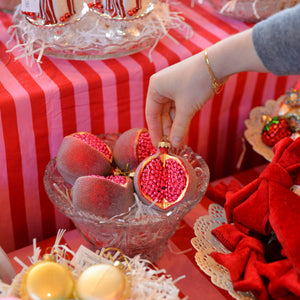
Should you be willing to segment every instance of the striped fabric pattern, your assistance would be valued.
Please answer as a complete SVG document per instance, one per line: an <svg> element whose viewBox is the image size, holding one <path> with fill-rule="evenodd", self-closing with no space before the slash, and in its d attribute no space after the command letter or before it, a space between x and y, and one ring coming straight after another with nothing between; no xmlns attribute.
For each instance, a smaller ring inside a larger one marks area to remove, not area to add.
<svg viewBox="0 0 300 300"><path fill-rule="evenodd" d="M191 2L182 0L171 5L172 10L180 12L184 16L186 23L193 27L194 34L190 39L186 39L182 31L173 29L169 33L178 43L167 37L161 40L152 53L152 63L149 59L149 53L147 49L139 53L117 59L86 61L67 60L44 56L41 63L42 75L35 65L29 67L25 59L14 60L20 53L5 54L5 46L10 37L7 30L11 23L11 16L0 12L0 92L0 199L1 203L0 220L0 244L7 252L30 244L34 236L39 240L55 235L57 228L73 228L72 224L53 207L44 191L43 179L45 168L50 159L54 157L64 136L79 131L88 131L96 134L114 132L122 132L133 127L145 127L144 107L149 78L155 72L190 56L228 36L248 28L252 25L220 16L207 5L191 7ZM243 138L244 122L253 107L264 104L267 99L275 99L296 83L296 77L277 77L273 75L250 72L233 76L226 85L223 93L214 97L193 119L187 142L192 149L203 157L210 167L212 180L235 172L238 159L242 153L245 142ZM259 163L263 160L248 147L242 168L247 168ZM8 46L13 47L15 42L11 42Z"/></svg>

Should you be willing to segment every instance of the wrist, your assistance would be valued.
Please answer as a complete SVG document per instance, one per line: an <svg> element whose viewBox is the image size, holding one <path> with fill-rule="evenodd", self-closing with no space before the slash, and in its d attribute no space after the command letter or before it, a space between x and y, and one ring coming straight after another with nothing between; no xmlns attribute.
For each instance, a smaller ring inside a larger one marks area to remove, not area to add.
<svg viewBox="0 0 300 300"><path fill-rule="evenodd" d="M211 86L215 94L219 94L223 89L224 85L228 79L230 77L217 78L214 73L211 66L210 61L208 57L208 52L206 48L204 51L204 57L207 71L209 75L211 82Z"/></svg>
<svg viewBox="0 0 300 300"><path fill-rule="evenodd" d="M265 68L257 54L253 44L252 37L252 28L231 36L211 46L208 50L209 58L212 69L217 79L225 78L233 74L246 71L266 72L269 71Z"/></svg>

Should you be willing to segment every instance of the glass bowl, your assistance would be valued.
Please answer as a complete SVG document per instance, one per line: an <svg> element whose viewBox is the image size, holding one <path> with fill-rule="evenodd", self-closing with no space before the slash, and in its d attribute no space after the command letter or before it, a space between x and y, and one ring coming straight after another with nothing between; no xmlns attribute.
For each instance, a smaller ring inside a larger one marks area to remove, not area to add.
<svg viewBox="0 0 300 300"><path fill-rule="evenodd" d="M255 23L267 18L272 15L282 10L293 6L300 2L300 0L246 0L237 0L233 1L227 0L207 0L213 6L215 10L219 12L225 16L234 18L242 21Z"/></svg>
<svg viewBox="0 0 300 300"><path fill-rule="evenodd" d="M168 241L177 229L183 217L199 203L205 194L209 181L209 170L207 165L204 160L187 146L175 149L171 149L173 153L183 157L189 161L195 169L198 180L197 192L194 198L188 201L176 205L172 210L165 212L159 212L141 203L137 198L135 206L140 208L132 208L128 214L121 216L116 216L110 219L97 216L84 211L78 210L73 206L71 195L72 193L72 186L66 182L57 170L56 165L56 158L52 159L47 165L44 178L44 183L47 194L51 201L59 211L72 220L77 229L90 244L93 250L109 247L114 247L119 249L124 252L127 256L132 257L139 255L144 258L154 262L162 256L167 246ZM105 136L106 142L113 141L116 137L107 135Z"/></svg>

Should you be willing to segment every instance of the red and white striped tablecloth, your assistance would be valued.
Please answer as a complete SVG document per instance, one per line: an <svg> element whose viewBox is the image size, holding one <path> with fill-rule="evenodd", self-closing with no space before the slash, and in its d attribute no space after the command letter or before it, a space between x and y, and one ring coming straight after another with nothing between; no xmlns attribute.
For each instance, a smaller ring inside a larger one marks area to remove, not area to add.
<svg viewBox="0 0 300 300"><path fill-rule="evenodd" d="M13 52L8 61L5 55L5 46L10 37L7 30L11 23L11 16L0 12L0 81L0 199L1 203L0 218L0 245L8 252L29 244L35 236L40 240L54 235L58 228L72 228L72 224L53 207L44 190L43 179L45 168L50 159L54 157L64 136L77 131L88 131L96 134L112 132L123 132L131 127L145 127L144 107L149 77L155 72L192 55L228 36L248 28L253 25L220 16L207 5L196 5L193 9L189 0L181 0L171 5L171 9L181 12L187 22L193 29L193 36L189 39L178 29L169 32L173 39L166 37L159 42L152 53L153 62L149 61L148 49L136 54L115 59L83 61L67 60L43 56L42 75L35 66L31 67L27 64L26 59L14 60L19 53ZM252 72L233 76L226 85L223 93L214 97L195 117L192 122L187 144L207 161L213 179L233 173L244 146L243 134L245 121L252 107L263 104L267 99L275 99L296 83L295 77L279 77L269 74L260 74ZM249 167L260 159L250 150L242 167ZM9 46L14 47L14 41Z"/></svg>

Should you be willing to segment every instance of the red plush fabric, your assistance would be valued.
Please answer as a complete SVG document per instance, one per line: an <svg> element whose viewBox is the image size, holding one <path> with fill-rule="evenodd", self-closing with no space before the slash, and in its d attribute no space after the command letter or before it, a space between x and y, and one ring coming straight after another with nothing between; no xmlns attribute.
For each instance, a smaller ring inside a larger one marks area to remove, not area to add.
<svg viewBox="0 0 300 300"><path fill-rule="evenodd" d="M286 138L277 143L274 149L274 157L271 163L265 169L258 178L235 193L227 193L225 207L226 215L229 223L232 222L241 230L247 233L251 232L268 235L273 229L284 250L298 272L300 272L300 255L296 255L300 245L300 235L296 233L300 231L300 222L295 222L299 216L300 208L300 197L291 191L290 189L294 183L299 181L300 169L300 137L294 141L290 138Z"/></svg>
<svg viewBox="0 0 300 300"><path fill-rule="evenodd" d="M300 275L296 272L291 263L288 259L284 259L271 263L267 264L262 262L256 262L256 268L259 274L269 280L268 289L269 295L274 299L282 300L280 299L289 300L293 300L300 299Z"/></svg>
<svg viewBox="0 0 300 300"><path fill-rule="evenodd" d="M300 138L293 140L287 137L274 146L274 157L271 163L264 170L259 177L243 188L231 190L229 185L225 195L226 201L224 206L228 222L234 224L225 224L217 228L212 233L233 253L225 254L213 252L211 256L219 263L228 268L235 290L250 291L259 299L264 300L268 299L289 300L300 299L300 241L300 224L299 220L300 210L300 197L289 189L295 184L300 184Z"/></svg>
<svg viewBox="0 0 300 300"><path fill-rule="evenodd" d="M223 182L221 182L216 185L216 186L209 185L206 191L206 195L208 198L216 203L221 204L219 205L224 206L225 202L225 196L228 190L228 186Z"/></svg>
<svg viewBox="0 0 300 300"><path fill-rule="evenodd" d="M241 189L241 185L235 180L232 180L229 184L229 185L226 184L222 181L220 182L216 185L215 186L209 185L206 192L206 196L211 200L223 206L225 205L225 195L229 192L235 192Z"/></svg>
<svg viewBox="0 0 300 300"><path fill-rule="evenodd" d="M211 253L211 256L220 264L226 267L229 271L234 289L243 292L251 291L257 299L265 300L269 299L266 286L256 268L256 263L258 262L265 263L264 254L264 248L262 243L257 239L249 236L239 231L235 226L228 224L224 224L211 232L233 253L226 254L215 252Z"/></svg>

